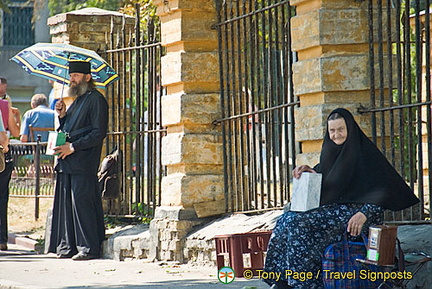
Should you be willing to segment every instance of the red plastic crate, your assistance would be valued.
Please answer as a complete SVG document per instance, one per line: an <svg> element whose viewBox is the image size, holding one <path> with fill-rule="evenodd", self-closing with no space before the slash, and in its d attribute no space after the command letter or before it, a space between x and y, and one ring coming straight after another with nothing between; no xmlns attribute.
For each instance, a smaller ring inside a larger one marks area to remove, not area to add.
<svg viewBox="0 0 432 289"><path fill-rule="evenodd" d="M244 270L252 270L254 275L258 275L256 270L261 270L264 266L264 255L263 253L267 251L267 248L272 231L262 231L258 232L254 232L223 235L219 235L215 236L217 265L218 270L225 266L225 258L228 257L229 265L234 271L236 277L242 277ZM250 254L250 259L251 267L245 267L244 263L243 254Z"/></svg>

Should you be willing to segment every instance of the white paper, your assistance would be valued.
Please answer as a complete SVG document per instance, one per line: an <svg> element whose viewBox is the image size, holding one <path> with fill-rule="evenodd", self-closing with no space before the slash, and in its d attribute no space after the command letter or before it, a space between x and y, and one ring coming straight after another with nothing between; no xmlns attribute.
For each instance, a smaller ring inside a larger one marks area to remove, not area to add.
<svg viewBox="0 0 432 289"><path fill-rule="evenodd" d="M293 188L291 200L291 211L295 211L302 212L310 210L319 207L320 202L322 174L318 173L311 173L303 172L299 179L294 178L293 183Z"/></svg>
<svg viewBox="0 0 432 289"><path fill-rule="evenodd" d="M54 149L52 148L56 147L56 143L57 135L54 133L49 133L48 137L47 144L46 154L49 155L54 155L55 153Z"/></svg>

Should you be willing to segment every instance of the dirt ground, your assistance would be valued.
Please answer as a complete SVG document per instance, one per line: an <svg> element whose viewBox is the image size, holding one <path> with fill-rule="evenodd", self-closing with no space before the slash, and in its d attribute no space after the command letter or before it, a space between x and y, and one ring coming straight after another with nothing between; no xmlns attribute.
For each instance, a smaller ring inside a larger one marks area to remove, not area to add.
<svg viewBox="0 0 432 289"><path fill-rule="evenodd" d="M8 231L18 236L26 236L35 240L40 240L44 239L45 233L47 215L53 204L53 198L40 198L39 209L39 218L35 220L35 202L34 198L24 198L10 197L8 207ZM110 224L106 224L106 235L110 235L128 225L132 224L132 221L124 222L117 220L111 220Z"/></svg>
<svg viewBox="0 0 432 289"><path fill-rule="evenodd" d="M45 232L46 218L48 210L52 207L53 198L40 198L39 208L39 217L36 221L35 216L35 202L34 198L23 198L9 197L8 216L9 232L19 235L23 235L31 237L33 239L43 239Z"/></svg>

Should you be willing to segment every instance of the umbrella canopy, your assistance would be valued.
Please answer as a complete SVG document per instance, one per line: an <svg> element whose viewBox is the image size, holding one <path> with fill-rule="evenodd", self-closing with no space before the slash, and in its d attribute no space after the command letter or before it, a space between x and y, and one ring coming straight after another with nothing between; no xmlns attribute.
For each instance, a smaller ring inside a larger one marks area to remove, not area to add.
<svg viewBox="0 0 432 289"><path fill-rule="evenodd" d="M67 44L51 43L38 43L34 45L26 48L10 59L16 62L26 71L30 74L53 80L62 84L69 84L68 75L68 62L71 60L79 60L91 62L91 75L97 87L104 88L111 83L119 78L118 75L110 65L100 56L94 51Z"/></svg>

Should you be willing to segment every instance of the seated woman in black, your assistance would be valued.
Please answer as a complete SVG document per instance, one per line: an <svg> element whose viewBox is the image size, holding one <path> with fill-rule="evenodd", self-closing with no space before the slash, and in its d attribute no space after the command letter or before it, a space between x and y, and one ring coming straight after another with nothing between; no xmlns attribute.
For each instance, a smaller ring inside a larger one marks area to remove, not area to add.
<svg viewBox="0 0 432 289"><path fill-rule="evenodd" d="M322 276L316 277L321 269L323 251L329 245L341 241L345 230L352 236L357 236L362 232L367 234L369 226L382 223L384 209L396 211L404 209L415 204L419 201L412 191L383 155L361 130L350 112L345 109L338 108L329 115L319 164L313 168L306 165L300 166L293 170L293 177L299 178L302 172L322 173L322 181L320 207L306 212L286 212L279 219L274 229L268 248L265 264L265 272L280 274L280 278L263 280L274 288L303 288L307 289L324 288ZM315 278L303 280L290 277L286 278L286 269L297 274L311 272Z"/></svg>

